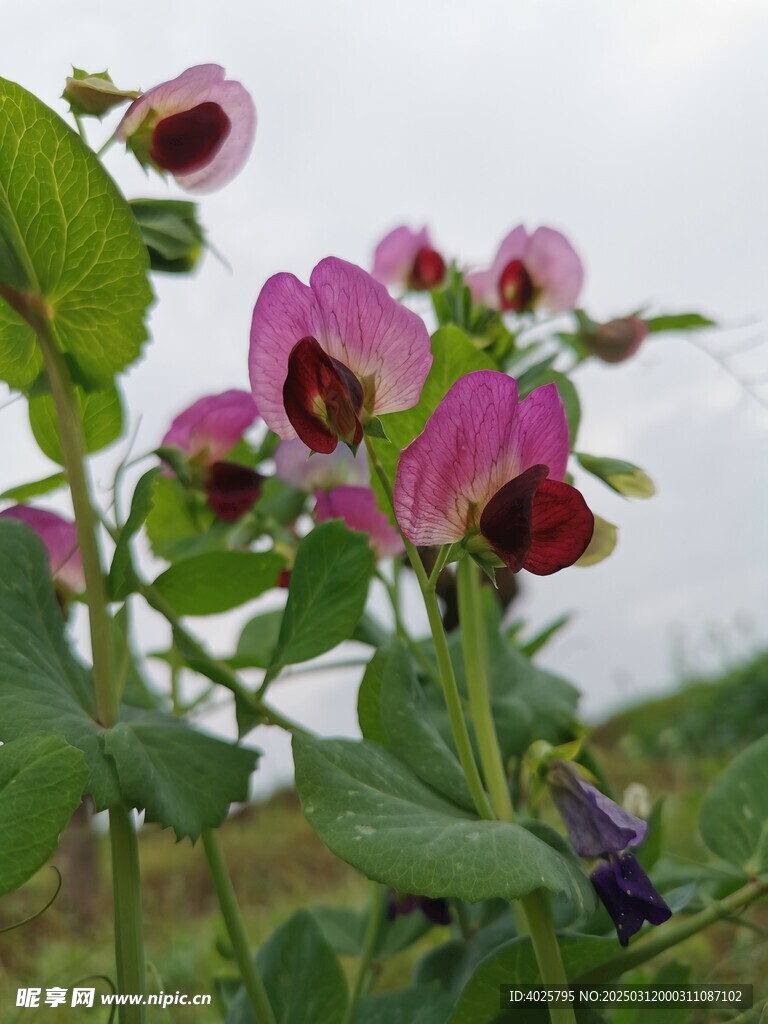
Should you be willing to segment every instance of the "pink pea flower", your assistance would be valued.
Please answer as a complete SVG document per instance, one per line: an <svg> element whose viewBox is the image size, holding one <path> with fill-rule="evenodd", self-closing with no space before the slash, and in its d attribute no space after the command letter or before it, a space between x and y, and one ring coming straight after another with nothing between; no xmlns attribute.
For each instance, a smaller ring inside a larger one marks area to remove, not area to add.
<svg viewBox="0 0 768 1024"><path fill-rule="evenodd" d="M529 235L524 226L520 225L510 232L502 242L491 267L487 270L468 273L465 279L475 300L492 308L520 313L541 306L553 312L569 310L575 306L583 284L584 272L580 258L567 239L559 231L542 226Z"/></svg>
<svg viewBox="0 0 768 1024"><path fill-rule="evenodd" d="M317 491L316 496L315 518L318 523L331 519L342 519L350 529L368 534L369 541L378 559L394 557L405 551L402 539L387 517L378 507L374 493L369 487L344 486L328 491Z"/></svg>
<svg viewBox="0 0 768 1024"><path fill-rule="evenodd" d="M257 300L252 319L250 347L250 377L254 398L267 425L285 441L298 437L313 451L330 454L341 440L353 448L362 441L364 425L372 416L407 409L417 403L432 361L429 336L421 319L391 298L383 285L357 266L330 256L314 267L308 287L288 272L275 275L266 282Z"/></svg>
<svg viewBox="0 0 768 1024"><path fill-rule="evenodd" d="M251 395L245 391L233 389L199 399L177 416L162 441L163 446L177 447L191 460L197 460L206 467L224 458L242 438L244 433L258 417L258 411Z"/></svg>
<svg viewBox="0 0 768 1024"><path fill-rule="evenodd" d="M594 518L579 491L563 482L569 451L569 435L564 409L555 383L538 388L518 404L517 381L498 371L477 371L464 376L452 386L419 435L400 455L395 487L395 514L405 535L416 545L439 545L460 540L475 553L492 551L513 573L523 568L537 575L548 575L574 563L581 555L592 537Z"/></svg>
<svg viewBox="0 0 768 1024"><path fill-rule="evenodd" d="M24 505L15 505L0 512L0 517L18 520L26 524L38 534L47 551L51 572L57 592L66 598L72 595L82 593L85 589L85 579L82 561L78 543L75 523L49 511Z"/></svg>
<svg viewBox="0 0 768 1024"><path fill-rule="evenodd" d="M190 191L207 192L223 186L241 170L252 148L256 125L255 107L247 90L238 82L224 79L225 71L219 65L208 64L192 67L173 80L150 89L133 102L117 128L116 137L133 151L141 163L172 174L180 186Z"/></svg>
<svg viewBox="0 0 768 1024"><path fill-rule="evenodd" d="M300 490L310 493L316 490L328 490L345 485L366 485L369 481L369 469L367 461L362 451L356 456L345 446L338 446L331 454L310 453L305 445L299 438L289 441L282 441L277 447L274 457L276 474L283 481Z"/></svg>
<svg viewBox="0 0 768 1024"><path fill-rule="evenodd" d="M406 226L401 226L388 233L378 244L375 251L372 274L378 281L388 286L398 286L417 291L427 291L442 284L445 276L445 263L440 253L433 247L427 227L416 233Z"/></svg>

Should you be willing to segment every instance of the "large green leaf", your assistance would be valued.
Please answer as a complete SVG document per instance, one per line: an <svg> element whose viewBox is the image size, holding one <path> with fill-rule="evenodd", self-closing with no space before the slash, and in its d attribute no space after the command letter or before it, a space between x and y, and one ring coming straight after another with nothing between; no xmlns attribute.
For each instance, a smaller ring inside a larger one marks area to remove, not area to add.
<svg viewBox="0 0 768 1024"><path fill-rule="evenodd" d="M348 1001L347 984L343 970L336 955L309 911L300 909L275 931L261 948L255 959L256 967L263 980L277 1024L342 1024ZM245 992L241 989L230 1006L225 1024L257 1024L245 997Z"/></svg>
<svg viewBox="0 0 768 1024"><path fill-rule="evenodd" d="M6 743L0 749L0 897L20 886L46 862L57 846L61 832L79 803L89 772L83 753L56 736L32 736Z"/></svg>
<svg viewBox="0 0 768 1024"><path fill-rule="evenodd" d="M737 866L749 875L761 875L768 872L768 735L740 753L713 784L705 799L700 812L700 830L705 843L716 854L729 863Z"/></svg>
<svg viewBox="0 0 768 1024"><path fill-rule="evenodd" d="M446 1024L451 1012L453 1001L451 997L429 986L418 986L398 991L380 993L362 1000L355 1019L355 1024Z"/></svg>
<svg viewBox="0 0 768 1024"><path fill-rule="evenodd" d="M484 369L496 369L497 365L490 357L475 346L465 332L453 325L440 327L431 338L431 347L434 360L417 405L405 411L381 416L381 422L387 436L398 449L402 449L422 431L427 421L449 389L459 378L472 371Z"/></svg>
<svg viewBox="0 0 768 1024"><path fill-rule="evenodd" d="M197 204L187 201L163 199L133 199L129 204L138 224L150 258L152 270L173 273L188 273L197 265L204 247L204 233L197 219Z"/></svg>
<svg viewBox="0 0 768 1024"><path fill-rule="evenodd" d="M189 837L195 841L204 827L218 827L224 819L231 803L248 799L248 783L259 755L257 751L228 743L199 732L177 718L154 712L134 712L109 730L105 737L106 752L115 762L121 790L126 801L146 813L146 819L174 829L178 838Z"/></svg>
<svg viewBox="0 0 768 1024"><path fill-rule="evenodd" d="M244 626L239 638L236 653L228 662L235 668L255 667L266 669L272 660L273 654L277 644L283 618L284 610L281 608L268 611L254 617Z"/></svg>
<svg viewBox="0 0 768 1024"><path fill-rule="evenodd" d="M363 612L373 567L373 555L366 536L360 532L348 530L341 521L331 520L319 525L301 541L291 575L288 597L276 649L268 673L268 678L273 678L283 666L304 662L324 653L351 636Z"/></svg>
<svg viewBox="0 0 768 1024"><path fill-rule="evenodd" d="M160 475L155 478L152 499L152 505L145 522L146 532L153 551L156 555L169 561L177 561L211 550L221 550L226 548L231 526L215 521L213 514L206 504L202 495L186 488L175 477Z"/></svg>
<svg viewBox="0 0 768 1024"><path fill-rule="evenodd" d="M87 452L97 452L116 440L123 431L123 411L120 393L114 386L104 390L87 392L78 386L75 390L82 417ZM29 416L31 429L41 451L54 462L64 464L64 458L59 434L58 421L54 400L50 392L29 397Z"/></svg>
<svg viewBox="0 0 768 1024"><path fill-rule="evenodd" d="M583 872L521 826L504 822L479 820L435 793L384 747L365 741L324 740L296 735L293 740L296 782L305 815L324 843L338 856L371 877L402 892L434 897L453 896L471 902L497 897L512 900L539 888L566 895L579 908L592 907L594 899L590 883Z"/></svg>
<svg viewBox="0 0 768 1024"><path fill-rule="evenodd" d="M274 552L259 553L246 551L214 551L197 555L174 564L157 578L154 585L177 613L183 615L208 615L224 612L257 597L275 585L284 563L282 557Z"/></svg>
<svg viewBox="0 0 768 1024"><path fill-rule="evenodd" d="M113 765L104 755L104 730L95 720L95 702L90 675L72 654L65 639L63 619L52 586L47 555L38 537L24 524L6 519L0 522L0 722L0 741L26 739L35 734L51 734L59 736L84 753L92 774L85 791L92 793L99 810L120 800Z"/></svg>
<svg viewBox="0 0 768 1024"><path fill-rule="evenodd" d="M146 336L144 317L152 295L147 279L148 256L130 208L96 157L58 115L22 87L0 78L0 280L47 315L60 346L76 365L80 379L99 389L110 385L114 376L137 358ZM27 389L41 370L41 359L31 327L10 305L0 301L0 377L16 388Z"/></svg>

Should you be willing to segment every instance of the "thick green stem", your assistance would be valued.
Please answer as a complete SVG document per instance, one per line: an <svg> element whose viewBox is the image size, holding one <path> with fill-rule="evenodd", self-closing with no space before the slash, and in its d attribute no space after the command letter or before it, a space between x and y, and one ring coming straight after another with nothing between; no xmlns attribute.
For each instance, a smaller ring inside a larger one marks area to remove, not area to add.
<svg viewBox="0 0 768 1024"><path fill-rule="evenodd" d="M117 722L119 701L113 662L111 626L107 608L107 596L97 536L98 520L91 499L85 464L87 451L81 413L69 372L47 315L35 313L32 324L39 341L54 401L65 468L70 486L86 586L93 667L93 678L97 719L106 729ZM110 808L110 828L115 924L115 948L118 982L122 994L146 995L146 980L141 905L140 876L137 839L133 822L128 810L122 807ZM142 1024L146 1019L144 1006L120 1006L119 1013L120 1024Z"/></svg>
<svg viewBox="0 0 768 1024"><path fill-rule="evenodd" d="M520 901L523 907L541 977L542 984L566 987L568 982L550 912L547 894L541 890L535 890ZM572 1007L550 1005L548 1009L552 1024L576 1024L576 1018Z"/></svg>
<svg viewBox="0 0 768 1024"><path fill-rule="evenodd" d="M130 812L123 807L112 807L109 812L111 850L112 854L115 939L118 991L122 994L146 994L146 981L137 836ZM142 1024L146 1020L144 1006L122 1006L119 1010L121 1024Z"/></svg>
<svg viewBox="0 0 768 1024"><path fill-rule="evenodd" d="M360 1001L369 990L373 976L373 961L384 921L387 893L386 887L374 882L369 917L349 1003L342 1024L353 1024Z"/></svg>
<svg viewBox="0 0 768 1024"><path fill-rule="evenodd" d="M257 970L253 959L231 879L225 863L216 832L211 829L203 829L202 840L211 877L213 881L222 915L243 982L253 1016L255 1024L276 1024L276 1019L262 979Z"/></svg>
<svg viewBox="0 0 768 1024"><path fill-rule="evenodd" d="M481 597L478 572L470 557L465 555L458 564L457 573L458 603L463 653L470 705L485 783L490 795L495 816L501 820L513 821L515 816L492 713L488 675L488 656L486 632L481 612Z"/></svg>
<svg viewBox="0 0 768 1024"><path fill-rule="evenodd" d="M676 924L662 925L652 933L632 945L627 951L607 961L576 979L575 984L598 984L612 979L642 964L704 929L713 923L746 907L755 900L768 893L768 886L754 880L735 892L698 913Z"/></svg>
<svg viewBox="0 0 768 1024"><path fill-rule="evenodd" d="M493 813L476 764L465 719L445 633L436 596L434 583L430 584L426 571L417 550L400 529L398 525L406 552L422 593L428 617L438 663L438 669L454 740L470 793L478 813L483 819L493 819ZM394 509L394 499L391 483L367 435L365 439L370 461Z"/></svg>

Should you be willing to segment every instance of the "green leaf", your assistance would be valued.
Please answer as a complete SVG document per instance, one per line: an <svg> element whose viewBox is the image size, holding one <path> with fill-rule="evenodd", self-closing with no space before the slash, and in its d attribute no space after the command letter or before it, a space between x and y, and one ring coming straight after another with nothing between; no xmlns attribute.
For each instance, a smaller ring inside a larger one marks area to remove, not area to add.
<svg viewBox="0 0 768 1024"><path fill-rule="evenodd" d="M284 666L307 661L324 653L350 637L363 612L373 567L373 556L366 535L348 529L337 519L317 525L300 543L291 575L288 597L277 646L266 678L273 678Z"/></svg>
<svg viewBox="0 0 768 1024"><path fill-rule="evenodd" d="M500 985L539 984L540 976L535 956L529 937L514 939L483 960L470 978L455 1006L448 1024L489 1024L489 1020L521 1021L519 1010L505 1011L497 1017L489 1017L490 1009L498 1012ZM616 940L581 936L560 936L558 940L567 978L575 978L616 954ZM545 1008L541 1019L526 1008L526 1021L547 1023L549 1019Z"/></svg>
<svg viewBox="0 0 768 1024"><path fill-rule="evenodd" d="M363 738L387 746L389 742L389 736L383 721L381 710L381 694L384 676L390 662L390 651L388 646L376 652L368 664L358 691L357 710L358 720Z"/></svg>
<svg viewBox="0 0 768 1024"><path fill-rule="evenodd" d="M660 857L662 850L663 828L663 810L665 799L662 795L654 804L648 817L646 835L642 843L636 850L636 854L645 871L649 873Z"/></svg>
<svg viewBox="0 0 768 1024"><path fill-rule="evenodd" d="M431 790L388 750L367 741L322 740L296 735L293 740L296 783L305 816L327 847L341 858L371 878L404 892L433 897L453 896L470 902L497 897L512 900L539 888L567 895L577 907L588 908L594 900L590 883L582 871L519 825L476 819Z"/></svg>
<svg viewBox="0 0 768 1024"><path fill-rule="evenodd" d="M354 1024L447 1024L454 1001L448 994L437 991L430 986L417 986L399 991L385 992L366 998L361 1002Z"/></svg>
<svg viewBox="0 0 768 1024"><path fill-rule="evenodd" d="M316 906L309 909L335 953L342 955L359 956L363 949L370 911L341 907ZM381 960L394 956L423 937L433 926L426 916L420 913L397 916L393 921L384 921L375 952L376 959Z"/></svg>
<svg viewBox="0 0 768 1024"><path fill-rule="evenodd" d="M248 800L249 781L259 755L258 751L231 744L192 729L180 719L159 713L136 711L110 729L105 736L106 753L114 760L123 796L132 806L145 811L147 820L173 829L178 839L189 836L194 842L204 827L217 828L224 820L231 803Z"/></svg>
<svg viewBox="0 0 768 1024"><path fill-rule="evenodd" d="M0 274L17 291L16 300L47 317L60 347L75 362L81 379L98 390L111 386L113 377L136 359L147 335L144 320L152 295L147 279L147 253L130 208L94 154L57 114L20 86L0 78L0 240ZM33 329L11 306L0 301L0 376L14 388L27 389L38 375L42 364ZM6 277L6 266L12 262L22 271L24 281Z"/></svg>
<svg viewBox="0 0 768 1024"><path fill-rule="evenodd" d="M140 478L134 491L130 511L117 542L109 575L109 589L112 600L122 600L135 588L136 582L132 564L130 543L132 539L141 528L153 506L155 479L160 472L160 467L153 467Z"/></svg>
<svg viewBox="0 0 768 1024"><path fill-rule="evenodd" d="M583 468L601 480L614 491L626 497L650 498L657 492L654 483L645 471L627 461L611 458L597 457L582 453L575 453L578 460Z"/></svg>
<svg viewBox="0 0 768 1024"><path fill-rule="evenodd" d="M153 552L159 557L175 561L209 550L219 550L225 547L230 530L226 524L215 523L213 514L199 494L186 489L176 478L160 475L155 478L152 507L146 519L145 527Z"/></svg>
<svg viewBox="0 0 768 1024"><path fill-rule="evenodd" d="M728 863L739 867L749 876L762 875L768 871L768 736L764 736L739 754L712 785L702 805L699 823L702 836L709 849Z"/></svg>
<svg viewBox="0 0 768 1024"><path fill-rule="evenodd" d="M654 333L665 331L677 331L703 328L715 326L716 322L697 313L684 313L680 314L664 315L644 320L649 332Z"/></svg>
<svg viewBox="0 0 768 1024"><path fill-rule="evenodd" d="M280 608L258 614L246 624L241 633L235 655L228 661L231 666L238 669L254 667L266 669L270 663L277 643L284 613L284 609Z"/></svg>
<svg viewBox="0 0 768 1024"><path fill-rule="evenodd" d="M387 436L398 449L402 449L421 432L429 418L452 385L465 374L475 370L496 368L495 362L475 346L467 335L459 328L451 325L439 328L432 337L431 343L433 363L421 393L419 403L410 409L382 416L381 422Z"/></svg>
<svg viewBox="0 0 768 1024"><path fill-rule="evenodd" d="M558 633L569 623L571 616L568 614L563 614L544 627L535 635L530 639L519 644L521 652L528 658L531 659Z"/></svg>
<svg viewBox="0 0 768 1024"><path fill-rule="evenodd" d="M277 1024L341 1024L347 1007L348 995L346 978L336 955L309 911L300 909L275 931L257 953L254 963L263 980ZM262 1024L255 1021L242 988L230 1006L225 1024Z"/></svg>
<svg viewBox="0 0 768 1024"><path fill-rule="evenodd" d="M125 603L111 621L114 665L118 691L121 695L121 702L133 708L157 709L163 701L153 690L139 667L135 654L132 648L129 625L128 604Z"/></svg>
<svg viewBox="0 0 768 1024"><path fill-rule="evenodd" d="M225 612L257 597L275 585L284 563L282 557L274 552L257 553L246 551L215 551L194 556L174 564L156 579L154 585L175 611L181 615L207 615Z"/></svg>
<svg viewBox="0 0 768 1024"><path fill-rule="evenodd" d="M65 639L64 622L53 589L46 551L36 534L24 524L4 518L0 523L0 626L0 740L7 742L40 734L59 736L84 753L92 775L85 791L93 794L98 810L117 803L120 798L113 766L104 754L104 730L95 720L95 701L90 673L73 656Z"/></svg>
<svg viewBox="0 0 768 1024"><path fill-rule="evenodd" d="M571 447L575 445L581 418L581 408L578 393L574 384L565 374L550 367L535 367L525 372L518 378L519 394L520 399L524 398L535 389L550 383L555 383L564 406L569 428Z"/></svg>
<svg viewBox="0 0 768 1024"><path fill-rule="evenodd" d="M380 690L381 720L387 735L389 748L423 781L461 807L473 810L474 806L458 757L431 719L429 703L417 679L411 657L401 641L397 640L388 646L379 650L373 660L382 659Z"/></svg>
<svg viewBox="0 0 768 1024"><path fill-rule="evenodd" d="M256 507L256 511L261 519L272 519L281 525L290 525L300 515L307 501L307 494L286 484L274 475L265 481L260 498Z"/></svg>
<svg viewBox="0 0 768 1024"><path fill-rule="evenodd" d="M31 736L6 743L0 748L0 897L17 888L43 866L57 847L60 835L72 814L79 804L89 772L83 753L56 736Z"/></svg>
<svg viewBox="0 0 768 1024"><path fill-rule="evenodd" d="M76 386L75 391L82 416L87 450L90 453L101 450L113 442L121 435L123 427L123 412L120 394L114 386L104 390L87 392ZM36 441L42 452L55 463L63 464L64 458L59 435L58 420L54 401L51 393L43 393L29 398L29 416L31 428Z"/></svg>
<svg viewBox="0 0 768 1024"><path fill-rule="evenodd" d="M67 481L65 472L58 472L39 480L11 488L0 494L0 499L22 503L31 498L47 494L64 486Z"/></svg>
<svg viewBox="0 0 768 1024"><path fill-rule="evenodd" d="M195 203L187 201L159 199L135 199L130 201L130 206L138 224L149 254L151 270L172 273L188 273L197 265L205 245L205 235L197 218L198 208Z"/></svg>

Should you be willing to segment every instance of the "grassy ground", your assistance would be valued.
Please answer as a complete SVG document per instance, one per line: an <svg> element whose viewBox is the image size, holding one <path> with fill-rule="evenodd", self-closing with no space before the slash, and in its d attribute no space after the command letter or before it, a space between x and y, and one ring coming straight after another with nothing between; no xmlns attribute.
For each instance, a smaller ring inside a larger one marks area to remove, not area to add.
<svg viewBox="0 0 768 1024"><path fill-rule="evenodd" d="M665 796L665 847L678 865L712 860L699 839L696 824L699 805L706 787L734 752L768 728L768 655L714 683L698 682L671 696L622 713L595 732L594 740L604 767L619 793L627 783L640 781L649 787L652 797ZM41 917L0 937L0 1020L21 1022L107 1020L104 1010L92 1015L66 1009L13 1010L17 986L69 987L89 975L110 973L112 961L108 849L104 836L98 840L92 865L72 829L55 860L68 880L52 907ZM294 793L284 793L229 820L220 834L252 942L258 946L295 908L318 903L363 907L367 898L366 880L328 853L301 816ZM152 827L144 830L140 839L149 958L162 971L155 983L167 993L215 993L213 977L235 975L201 849ZM750 927L727 922L691 940L674 956L692 967L694 980L751 981L757 985L768 976L768 907L749 912ZM21 890L0 902L0 928L36 912L55 888L55 874L47 868ZM220 1021L216 1005L208 1009L179 1007L157 1012L155 1018L169 1023ZM379 983L384 987L406 983L414 953L391 961ZM444 937L435 931L418 948Z"/></svg>

